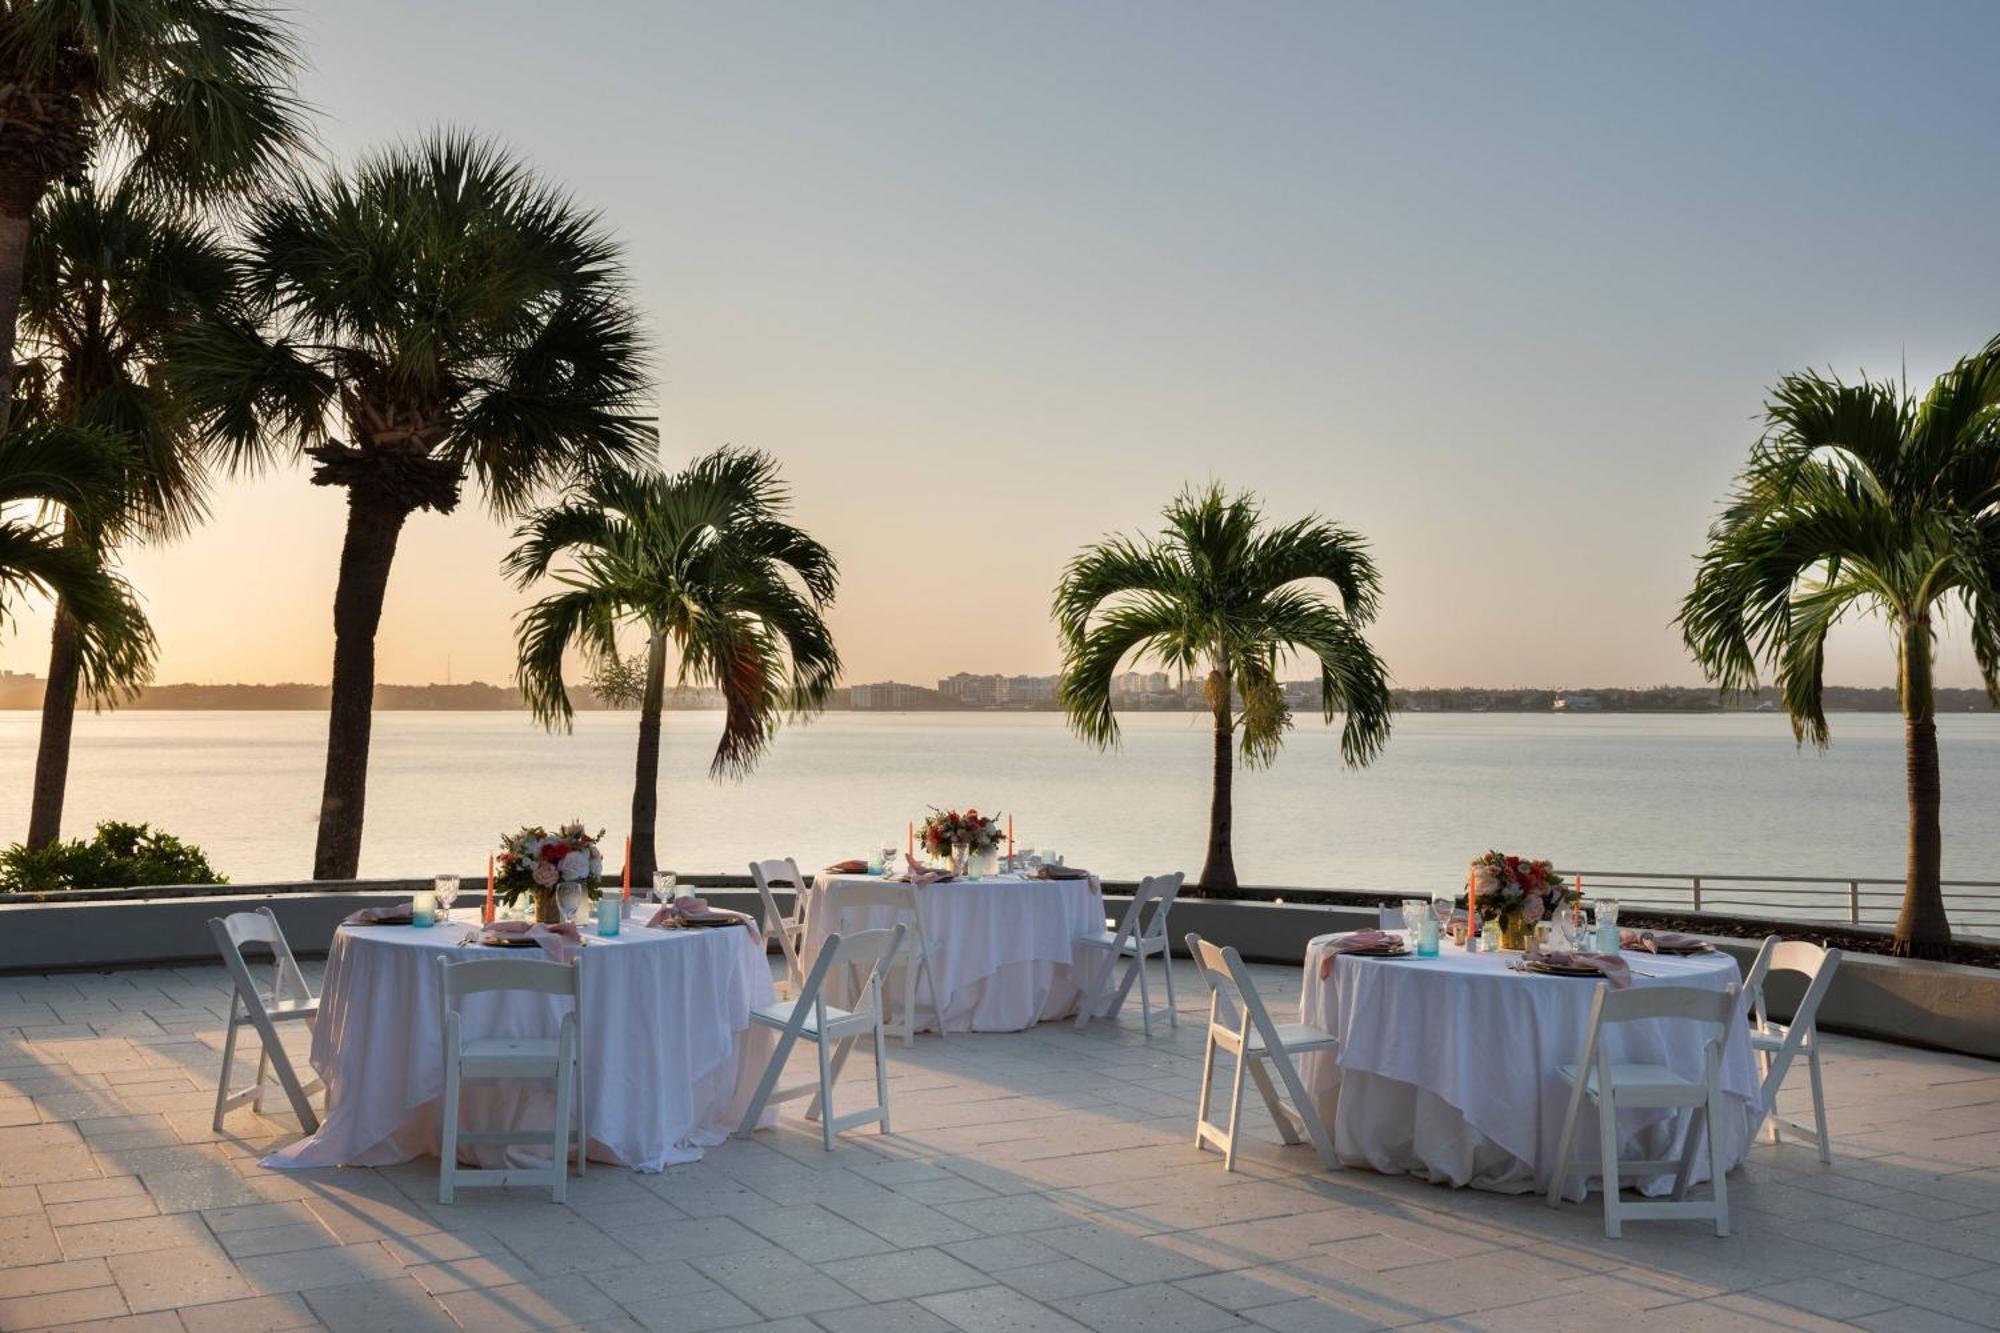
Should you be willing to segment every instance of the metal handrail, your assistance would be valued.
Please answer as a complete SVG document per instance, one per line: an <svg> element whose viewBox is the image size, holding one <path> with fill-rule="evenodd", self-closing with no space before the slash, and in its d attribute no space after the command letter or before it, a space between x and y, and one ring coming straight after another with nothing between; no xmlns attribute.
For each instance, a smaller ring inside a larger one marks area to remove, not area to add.
<svg viewBox="0 0 2000 1333"><path fill-rule="evenodd" d="M1903 895L1903 880L1877 877L1726 874L1671 872L1563 870L1563 876L1576 878L1585 888L1630 890L1649 895L1643 906L1656 907L1684 901L1693 913L1720 907L1752 907L1768 904L1771 899L1787 899L1787 909L1818 919L1844 920L1850 925L1883 924L1893 920ZM2000 936L2000 881L1944 880L1939 887L1954 928L1966 933Z"/></svg>

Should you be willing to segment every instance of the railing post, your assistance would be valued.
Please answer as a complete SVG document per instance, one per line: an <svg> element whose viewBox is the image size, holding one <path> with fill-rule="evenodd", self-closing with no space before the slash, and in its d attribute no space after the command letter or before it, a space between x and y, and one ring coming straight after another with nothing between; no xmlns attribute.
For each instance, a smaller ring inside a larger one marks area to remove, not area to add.
<svg viewBox="0 0 2000 1333"><path fill-rule="evenodd" d="M1700 876L1691 876L1692 888L1692 910L1697 913L1702 911L1702 880Z"/></svg>
<svg viewBox="0 0 2000 1333"><path fill-rule="evenodd" d="M1850 880L1848 884L1849 892L1849 901L1850 923L1858 926L1861 922L1860 909L1859 881Z"/></svg>

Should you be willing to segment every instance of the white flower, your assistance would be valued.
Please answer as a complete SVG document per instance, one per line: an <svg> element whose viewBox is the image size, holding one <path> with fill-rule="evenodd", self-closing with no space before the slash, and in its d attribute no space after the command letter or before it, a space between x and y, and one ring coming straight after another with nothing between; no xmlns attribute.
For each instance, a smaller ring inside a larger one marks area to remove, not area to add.
<svg viewBox="0 0 2000 1333"><path fill-rule="evenodd" d="M592 845L589 851L589 874L596 875L601 873L603 865L603 854L598 846Z"/></svg>
<svg viewBox="0 0 2000 1333"><path fill-rule="evenodd" d="M573 850L563 857L560 863L561 879L573 881L581 880L591 873L590 856L583 850Z"/></svg>

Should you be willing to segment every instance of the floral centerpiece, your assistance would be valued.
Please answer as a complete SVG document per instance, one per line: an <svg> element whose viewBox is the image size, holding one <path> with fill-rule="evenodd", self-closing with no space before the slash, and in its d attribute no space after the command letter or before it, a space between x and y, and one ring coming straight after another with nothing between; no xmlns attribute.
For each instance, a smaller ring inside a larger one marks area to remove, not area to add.
<svg viewBox="0 0 2000 1333"><path fill-rule="evenodd" d="M1550 862L1490 851L1471 862L1468 888L1470 912L1481 922L1495 921L1501 929L1503 948L1523 948L1535 925L1545 918L1552 918L1572 894Z"/></svg>
<svg viewBox="0 0 2000 1333"><path fill-rule="evenodd" d="M512 907L523 894L532 894L538 922L551 923L560 919L556 893L558 886L567 882L580 883L591 898L597 896L602 874L601 830L595 835L586 832L582 823L569 823L552 833L541 826L529 826L502 838L495 874L495 893Z"/></svg>
<svg viewBox="0 0 2000 1333"><path fill-rule="evenodd" d="M984 858L993 856L1004 842L1005 834L999 819L982 816L976 809L956 810L938 810L934 808L918 829L919 843L927 853L935 857L950 859L955 873L964 874L968 858L975 855Z"/></svg>

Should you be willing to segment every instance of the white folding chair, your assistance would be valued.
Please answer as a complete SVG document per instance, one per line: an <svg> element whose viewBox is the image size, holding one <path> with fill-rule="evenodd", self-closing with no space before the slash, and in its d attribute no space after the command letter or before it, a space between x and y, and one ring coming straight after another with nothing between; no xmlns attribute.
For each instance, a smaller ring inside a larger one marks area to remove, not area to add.
<svg viewBox="0 0 2000 1333"><path fill-rule="evenodd" d="M752 862L748 868L762 900L762 927L766 948L775 940L785 960L787 990L797 996L804 974L800 956L805 925L805 882L793 857ZM773 889L787 886L794 893L790 913L779 910Z"/></svg>
<svg viewBox="0 0 2000 1333"><path fill-rule="evenodd" d="M439 1201L452 1204L456 1187L549 1184L555 1203L565 1203L570 1148L573 1142L579 1176L587 1172L587 1138L579 1047L583 970L580 964L564 964L530 959L478 958L456 962L444 955L438 958L445 1080L440 1151ZM544 1130L462 1131L459 1126L462 1083L468 1080L552 1079L555 1089L554 1125ZM457 1000L490 992L524 992L570 998L554 1037L508 1038L466 1037ZM463 1168L457 1161L458 1145L501 1145L544 1141L550 1148L550 1164L543 1168Z"/></svg>
<svg viewBox="0 0 2000 1333"><path fill-rule="evenodd" d="M751 1102L736 1132L740 1137L752 1135L766 1105L811 1095L806 1118L820 1120L824 1149L832 1151L836 1134L864 1123L878 1122L882 1134L891 1132L886 1069L886 1049L881 992L883 981L906 936L900 923L892 929L829 934L797 998L751 1011L751 1022L781 1033ZM864 1036L872 1036L877 1100L875 1106L837 1117L833 1110L833 1089L855 1043ZM818 1080L783 1090L776 1087L794 1045L802 1034L817 1042ZM849 1009L826 1004L824 979L836 967L848 967L856 998Z"/></svg>
<svg viewBox="0 0 2000 1333"><path fill-rule="evenodd" d="M1776 935L1766 937L1745 983L1745 993L1751 1009L1750 1041L1759 1065L1764 1112L1774 1144L1780 1141L1781 1126L1816 1142L1820 1162L1831 1162L1815 1016L1841 960L1841 951L1798 940L1782 940ZM1812 1126L1778 1115L1777 1098L1792 1062L1802 1051L1807 1057L1813 1107ZM1764 988L1768 975L1773 972L1800 972L1809 982L1788 1024L1775 1022L1768 1017Z"/></svg>
<svg viewBox="0 0 2000 1333"><path fill-rule="evenodd" d="M301 972L270 907L209 919L209 927L231 978L234 992L225 1036L212 1129L220 1133L227 1110L254 1100L261 1114L266 1076L274 1072L306 1134L316 1133L320 1124L308 1098L324 1086L318 1078L302 1085L278 1035L277 1024L302 1020L311 1030L320 1005ZM256 1080L248 1089L230 1090L239 1025L247 1019L258 1033L261 1049ZM241 950L245 944L266 944L272 956L272 984L268 993L259 989Z"/></svg>
<svg viewBox="0 0 2000 1333"><path fill-rule="evenodd" d="M834 897L825 898L821 908L832 913L832 921L837 928L846 912L860 913L876 907L894 912L894 923L906 930L903 947L891 965L900 978L900 986L894 977L885 979L885 996L901 991L900 1017L895 1021L884 1020L888 1034L901 1037L906 1047L913 1045L918 1025L918 980L927 981L940 1039L945 1038L945 1006L949 998L943 994L933 962L934 952L925 927L921 886L885 881L842 884Z"/></svg>
<svg viewBox="0 0 2000 1333"><path fill-rule="evenodd" d="M1291 1057L1299 1053L1337 1048L1337 1038L1324 1030L1304 1023L1274 1024L1235 947L1218 948L1190 932L1184 943L1212 992L1203 1062L1196 1135L1196 1147L1214 1146L1225 1154L1225 1170L1233 1170L1246 1073L1255 1083L1286 1145L1298 1145L1302 1127L1330 1171L1339 1167L1332 1143ZM1236 1055L1227 1128L1210 1124L1208 1117L1217 1049ZM1275 1067L1291 1097L1294 1109L1284 1106L1264 1066Z"/></svg>
<svg viewBox="0 0 2000 1333"><path fill-rule="evenodd" d="M1387 932L1401 932L1406 928L1400 904L1382 904L1378 911L1378 929Z"/></svg>
<svg viewBox="0 0 2000 1333"><path fill-rule="evenodd" d="M1712 1219L1718 1236L1728 1236L1729 1221L1726 1176L1714 1131L1724 1112L1720 1073L1723 1051L1737 1016L1737 988L1733 985L1721 991L1679 986L1636 987L1620 991L1598 984L1581 1053L1576 1064L1559 1066L1556 1073L1573 1088L1560 1137L1546 1203L1557 1206L1570 1173L1589 1169L1588 1163L1571 1163L1571 1153L1585 1102L1592 1104L1597 1117L1605 1235L1620 1238L1623 1220ZM1659 1064L1614 1062L1604 1038L1604 1028L1623 1023L1649 1020L1683 1020L1714 1028L1704 1048L1704 1074L1693 1080ZM1617 1110L1639 1108L1680 1108L1691 1111L1679 1159L1620 1161ZM1622 1201L1619 1182L1626 1174L1657 1175L1671 1169L1676 1175L1672 1200ZM1706 1200L1688 1198L1696 1150L1705 1134L1713 1196Z"/></svg>
<svg viewBox="0 0 2000 1333"><path fill-rule="evenodd" d="M1181 872L1142 879L1115 929L1075 939L1077 949L1097 955L1102 967L1096 986L1080 1001L1075 1025L1082 1029L1096 1016L1117 1017L1136 982L1140 993L1145 1035L1149 1038L1155 1013L1165 1012L1170 1028L1177 1028L1169 929L1169 912L1185 876ZM1167 1002L1162 1012L1151 1005L1145 961L1155 954L1163 959ZM1129 959L1121 979L1114 978L1119 959Z"/></svg>

